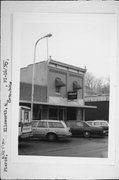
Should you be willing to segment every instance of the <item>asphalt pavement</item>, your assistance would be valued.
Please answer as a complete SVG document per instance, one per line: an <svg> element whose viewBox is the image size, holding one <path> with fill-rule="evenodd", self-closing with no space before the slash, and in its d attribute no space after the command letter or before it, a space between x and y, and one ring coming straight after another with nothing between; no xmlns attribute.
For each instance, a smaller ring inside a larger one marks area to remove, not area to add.
<svg viewBox="0 0 119 180"><path fill-rule="evenodd" d="M61 141L49 142L45 140L34 139L28 140L24 140L20 141L18 150L19 150L18 154L21 155L47 156L53 156L78 157L96 157L107 158L108 156L108 137L100 138L88 138L72 137L71 140L64 141L64 140Z"/></svg>

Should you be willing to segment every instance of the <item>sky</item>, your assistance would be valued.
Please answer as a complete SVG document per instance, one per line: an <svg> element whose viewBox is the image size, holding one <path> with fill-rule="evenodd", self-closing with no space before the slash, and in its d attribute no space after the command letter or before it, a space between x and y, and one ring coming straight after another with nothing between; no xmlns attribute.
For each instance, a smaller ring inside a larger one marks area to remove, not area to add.
<svg viewBox="0 0 119 180"><path fill-rule="evenodd" d="M110 63L112 60L114 54L115 32L114 20L112 15L108 14L42 14L35 17L37 18L32 17L30 21L27 21L23 24L21 32L21 67L24 67L28 65L33 63L34 47L37 40L42 37L51 32L52 37L48 38L48 56L51 56L53 60L62 62L79 67L84 68L86 67L87 71L93 74L97 78L105 78L109 77L110 73ZM47 43L46 38L40 41L37 45L36 52L36 62L47 60Z"/></svg>

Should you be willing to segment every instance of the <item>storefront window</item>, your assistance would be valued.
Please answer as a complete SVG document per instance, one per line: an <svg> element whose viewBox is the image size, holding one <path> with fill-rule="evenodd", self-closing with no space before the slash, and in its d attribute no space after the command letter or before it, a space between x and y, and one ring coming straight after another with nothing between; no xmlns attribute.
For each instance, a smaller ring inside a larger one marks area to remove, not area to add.
<svg viewBox="0 0 119 180"><path fill-rule="evenodd" d="M49 119L56 120L58 120L58 109L54 108L50 108L49 111Z"/></svg>
<svg viewBox="0 0 119 180"><path fill-rule="evenodd" d="M33 114L33 119L36 120L40 120L41 118L41 109L39 105L34 105Z"/></svg>
<svg viewBox="0 0 119 180"><path fill-rule="evenodd" d="M28 122L29 120L29 111L24 111L24 122Z"/></svg>
<svg viewBox="0 0 119 180"><path fill-rule="evenodd" d="M76 116L76 108L74 108L70 107L69 109L68 107L67 114L67 120L76 120L77 119Z"/></svg>
<svg viewBox="0 0 119 180"><path fill-rule="evenodd" d="M65 119L64 115L67 113L64 113L65 109L61 108L56 107L58 108L53 107L55 108L49 108L49 119L56 120L65 120Z"/></svg>

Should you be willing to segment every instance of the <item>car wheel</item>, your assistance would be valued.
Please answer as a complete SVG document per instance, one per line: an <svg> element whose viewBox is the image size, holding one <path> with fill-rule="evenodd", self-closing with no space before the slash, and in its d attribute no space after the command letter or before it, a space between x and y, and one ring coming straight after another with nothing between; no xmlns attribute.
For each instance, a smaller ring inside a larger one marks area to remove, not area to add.
<svg viewBox="0 0 119 180"><path fill-rule="evenodd" d="M56 136L54 133L51 133L47 134L47 140L50 141L55 141L57 137Z"/></svg>
<svg viewBox="0 0 119 180"><path fill-rule="evenodd" d="M84 137L87 138L89 138L91 134L89 133L91 132L85 131L84 133Z"/></svg>

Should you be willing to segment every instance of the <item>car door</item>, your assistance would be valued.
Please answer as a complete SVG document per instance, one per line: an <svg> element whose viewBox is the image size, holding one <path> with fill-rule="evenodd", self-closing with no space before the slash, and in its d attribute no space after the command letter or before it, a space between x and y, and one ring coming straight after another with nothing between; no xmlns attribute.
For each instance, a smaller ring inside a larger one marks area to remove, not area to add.
<svg viewBox="0 0 119 180"><path fill-rule="evenodd" d="M77 131L76 129L77 133L76 131L77 135L78 135L82 136L84 131L84 126L82 122L78 121L76 123Z"/></svg>
<svg viewBox="0 0 119 180"><path fill-rule="evenodd" d="M43 121L39 121L37 127L36 131L36 135L39 137L45 137L48 131L48 126L47 122Z"/></svg>
<svg viewBox="0 0 119 180"><path fill-rule="evenodd" d="M72 135L82 135L83 129L83 124L81 122L77 121L74 121L70 123L70 124Z"/></svg>

